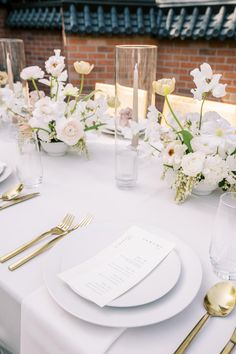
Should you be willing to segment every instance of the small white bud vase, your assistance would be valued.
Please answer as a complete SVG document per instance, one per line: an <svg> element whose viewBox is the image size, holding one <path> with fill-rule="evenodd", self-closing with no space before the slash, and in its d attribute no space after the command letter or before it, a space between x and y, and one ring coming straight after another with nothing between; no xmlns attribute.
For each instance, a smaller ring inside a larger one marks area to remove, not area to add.
<svg viewBox="0 0 236 354"><path fill-rule="evenodd" d="M214 191L216 190L218 186L216 185L210 185L204 182L206 181L202 180L193 188L192 193L192 194L201 196L205 196L209 195Z"/></svg>
<svg viewBox="0 0 236 354"><path fill-rule="evenodd" d="M41 145L44 152L46 152L49 156L56 157L64 156L67 153L68 149L68 145L67 145L63 142L42 142L41 140Z"/></svg>

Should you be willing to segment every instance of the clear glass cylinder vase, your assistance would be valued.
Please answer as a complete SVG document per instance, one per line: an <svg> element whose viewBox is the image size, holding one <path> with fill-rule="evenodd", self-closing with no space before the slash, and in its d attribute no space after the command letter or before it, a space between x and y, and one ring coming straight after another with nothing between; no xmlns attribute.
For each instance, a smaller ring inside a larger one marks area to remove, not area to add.
<svg viewBox="0 0 236 354"><path fill-rule="evenodd" d="M118 187L125 188L135 187L138 173L138 148L140 140L143 138L146 126L147 109L150 105L155 104L155 96L153 92L152 85L156 78L157 52L157 47L153 45L118 45L116 48L116 80L115 91L116 95L115 104L115 144L116 148L115 153L116 158L115 165L116 182Z"/></svg>
<svg viewBox="0 0 236 354"><path fill-rule="evenodd" d="M7 85L13 90L13 84L21 81L20 77L20 73L25 66L25 57L24 44L23 40L17 39L1 38L0 41L0 87L5 87L3 86Z"/></svg>

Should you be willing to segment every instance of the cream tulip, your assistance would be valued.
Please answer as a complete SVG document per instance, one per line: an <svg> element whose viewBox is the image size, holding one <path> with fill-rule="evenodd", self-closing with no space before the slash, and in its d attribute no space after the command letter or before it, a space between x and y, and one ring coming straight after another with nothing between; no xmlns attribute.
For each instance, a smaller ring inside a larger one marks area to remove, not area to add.
<svg viewBox="0 0 236 354"><path fill-rule="evenodd" d="M175 78L169 79L164 78L153 82L153 91L157 94L161 95L162 96L166 96L172 93L175 89Z"/></svg>
<svg viewBox="0 0 236 354"><path fill-rule="evenodd" d="M93 70L94 66L93 63L91 66L90 63L82 61L78 61L74 63L74 66L75 70L78 74L87 75Z"/></svg>

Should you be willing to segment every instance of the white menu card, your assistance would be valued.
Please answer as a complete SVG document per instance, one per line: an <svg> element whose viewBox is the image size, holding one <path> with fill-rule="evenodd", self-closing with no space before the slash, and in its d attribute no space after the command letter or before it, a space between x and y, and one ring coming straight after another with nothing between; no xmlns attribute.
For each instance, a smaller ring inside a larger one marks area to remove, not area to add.
<svg viewBox="0 0 236 354"><path fill-rule="evenodd" d="M140 228L133 226L126 231L122 236L95 256L81 264L74 267L60 274L59 277L64 281L77 293L84 298L93 302L101 307L103 307L130 289L145 278L174 248L174 244L165 239L152 234Z"/></svg>

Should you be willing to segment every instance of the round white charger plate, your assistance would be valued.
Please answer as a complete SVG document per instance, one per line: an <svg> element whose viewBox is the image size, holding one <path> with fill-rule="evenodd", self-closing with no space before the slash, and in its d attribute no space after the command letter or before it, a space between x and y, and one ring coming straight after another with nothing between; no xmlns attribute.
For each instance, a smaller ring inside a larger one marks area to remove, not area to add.
<svg viewBox="0 0 236 354"><path fill-rule="evenodd" d="M178 281L171 291L157 300L146 305L134 307L107 307L101 308L95 304L80 297L66 284L57 275L64 271L63 265L69 264L62 259L69 259L71 256L72 249L76 249L78 253L78 263L87 259L97 253L124 233L127 228L123 229L109 224L94 224L86 228L78 230L76 236L75 232L69 237L64 239L54 248L50 252L46 261L44 273L44 281L49 292L52 297L64 310L78 318L91 323L104 326L115 327L139 327L158 323L172 317L182 311L192 302L200 287L202 278L202 271L199 259L192 249L180 240L171 234L168 234L168 239L175 242L175 250L181 260L181 273ZM142 227L146 230L161 236L161 230L156 226L147 226L137 225Z"/></svg>
<svg viewBox="0 0 236 354"><path fill-rule="evenodd" d="M2 182L8 178L11 174L12 173L12 169L11 167L7 165L2 173L0 173L0 182Z"/></svg>

